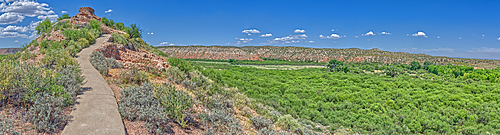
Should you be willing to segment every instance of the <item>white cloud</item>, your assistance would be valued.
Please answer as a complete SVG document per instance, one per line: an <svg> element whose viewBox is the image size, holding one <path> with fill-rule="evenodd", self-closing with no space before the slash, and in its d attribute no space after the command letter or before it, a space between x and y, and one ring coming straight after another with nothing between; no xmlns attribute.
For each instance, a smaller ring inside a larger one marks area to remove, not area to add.
<svg viewBox="0 0 500 135"><path fill-rule="evenodd" d="M0 32L0 38L28 38L29 36L25 34L21 34L17 32Z"/></svg>
<svg viewBox="0 0 500 135"><path fill-rule="evenodd" d="M355 38L358 38L360 36L355 36Z"/></svg>
<svg viewBox="0 0 500 135"><path fill-rule="evenodd" d="M297 29L293 31L295 32L293 33L305 33L306 31L305 30Z"/></svg>
<svg viewBox="0 0 500 135"><path fill-rule="evenodd" d="M425 33L421 31L418 32L411 35L417 37L419 36L422 37L427 37Z"/></svg>
<svg viewBox="0 0 500 135"><path fill-rule="evenodd" d="M342 37L337 34L331 34L330 36L326 36L320 35L319 37L322 39L338 39Z"/></svg>
<svg viewBox="0 0 500 135"><path fill-rule="evenodd" d="M30 29L29 27L15 26L8 26L4 28L0 27L0 31L3 32L16 32L25 33L29 31Z"/></svg>
<svg viewBox="0 0 500 135"><path fill-rule="evenodd" d="M114 11L111 9L107 9L109 10L105 11L105 13L110 13Z"/></svg>
<svg viewBox="0 0 500 135"><path fill-rule="evenodd" d="M4 25L7 24L16 24L14 23L22 22L25 17L24 16L12 13L5 13L1 15L0 16L0 24Z"/></svg>
<svg viewBox="0 0 500 135"><path fill-rule="evenodd" d="M16 43L20 41L16 40L13 42L17 42Z"/></svg>
<svg viewBox="0 0 500 135"><path fill-rule="evenodd" d="M62 14L66 14L68 12L66 11L61 11Z"/></svg>
<svg viewBox="0 0 500 135"><path fill-rule="evenodd" d="M368 33L364 34L361 35L364 36L372 36L377 35L372 32L374 31L369 31Z"/></svg>
<svg viewBox="0 0 500 135"><path fill-rule="evenodd" d="M254 39L248 38L235 38L238 40L236 44L239 45L247 44L248 43Z"/></svg>
<svg viewBox="0 0 500 135"><path fill-rule="evenodd" d="M266 34L260 35L260 37L269 37L274 36L270 33Z"/></svg>
<svg viewBox="0 0 500 135"><path fill-rule="evenodd" d="M242 33L251 34L255 34L260 33L260 31L256 29L245 29L247 30L243 30Z"/></svg>
<svg viewBox="0 0 500 135"><path fill-rule="evenodd" d="M293 35L293 36L291 35L279 38L276 38L273 40L278 41L283 41L298 40L305 40L308 36L305 34L301 34L303 35Z"/></svg>
<svg viewBox="0 0 500 135"><path fill-rule="evenodd" d="M454 49L452 48L438 48L428 49L412 48L404 48L401 50L405 51L416 52L454 52Z"/></svg>
<svg viewBox="0 0 500 135"><path fill-rule="evenodd" d="M314 43L316 41L305 41L308 43Z"/></svg>
<svg viewBox="0 0 500 135"><path fill-rule="evenodd" d="M45 20L47 18L52 21L58 20L56 19L60 16L56 15L46 15L44 16L39 16L36 18L43 20Z"/></svg>
<svg viewBox="0 0 500 135"><path fill-rule="evenodd" d="M149 35L153 35L155 33L146 33Z"/></svg>
<svg viewBox="0 0 500 135"><path fill-rule="evenodd" d="M441 36L437 36L438 40L440 37Z"/></svg>
<svg viewBox="0 0 500 135"><path fill-rule="evenodd" d="M391 33L383 31L383 32L380 33L380 35L391 35Z"/></svg>
<svg viewBox="0 0 500 135"><path fill-rule="evenodd" d="M462 39L462 37L459 37L459 39Z"/></svg>
<svg viewBox="0 0 500 135"><path fill-rule="evenodd" d="M334 29L331 30L332 32L336 30Z"/></svg>
<svg viewBox="0 0 500 135"><path fill-rule="evenodd" d="M483 47L479 48L474 48L471 50L467 52L476 52L491 53L500 53L500 48L492 48L486 47Z"/></svg>
<svg viewBox="0 0 500 135"><path fill-rule="evenodd" d="M500 36L499 38L496 40L500 40Z"/></svg>
<svg viewBox="0 0 500 135"><path fill-rule="evenodd" d="M171 45L169 46L175 45L175 44L168 42L163 42L158 45Z"/></svg>

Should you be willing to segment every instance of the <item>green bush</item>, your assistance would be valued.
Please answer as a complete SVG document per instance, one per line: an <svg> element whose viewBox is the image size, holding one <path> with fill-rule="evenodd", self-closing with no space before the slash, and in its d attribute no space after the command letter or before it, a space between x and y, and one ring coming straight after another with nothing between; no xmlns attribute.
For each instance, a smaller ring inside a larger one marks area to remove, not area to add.
<svg viewBox="0 0 500 135"><path fill-rule="evenodd" d="M63 114L62 107L64 102L63 98L59 97L54 97L54 96L47 93L39 93L41 94L37 94L36 98L34 100L32 108L31 106L29 111L30 117L30 121L33 122L34 128L35 129L39 132L53 132L66 125L67 121L66 120L67 117Z"/></svg>
<svg viewBox="0 0 500 135"><path fill-rule="evenodd" d="M181 90L178 90L174 87L176 86L168 85L164 87L159 87L156 91L156 95L161 104L166 108L166 113L184 128L188 126L186 120L185 122L186 114L186 110L192 106L193 104L192 98L188 93Z"/></svg>
<svg viewBox="0 0 500 135"><path fill-rule="evenodd" d="M65 19L70 19L70 16L67 14L63 14L62 16L57 19L59 21Z"/></svg>
<svg viewBox="0 0 500 135"><path fill-rule="evenodd" d="M163 134L173 132L169 123L171 120L168 119L169 116L165 113L167 111L165 107L153 96L156 88L155 86L149 83L146 83L141 86L131 86L126 88L121 91L120 100L119 104L118 109L123 119L126 119L130 121L145 121L145 127L147 127L151 133L158 134Z"/></svg>
<svg viewBox="0 0 500 135"><path fill-rule="evenodd" d="M76 41L81 38L84 37L85 37L85 33L81 30L75 29L66 29L62 32L64 36L65 37L69 40Z"/></svg>
<svg viewBox="0 0 500 135"><path fill-rule="evenodd" d="M39 24L35 29L36 29L38 35L39 34L49 33L52 28L52 24L50 20L48 18L46 19L40 23Z"/></svg>
<svg viewBox="0 0 500 135"><path fill-rule="evenodd" d="M72 25L69 20L65 20L67 21L63 21L57 22L54 26L54 30L61 30L68 29L72 28Z"/></svg>
<svg viewBox="0 0 500 135"><path fill-rule="evenodd" d="M179 84L187 78L187 76L183 71L179 70L180 69L174 66L170 66L172 67L169 67L165 73L165 74L168 78L168 80L176 83Z"/></svg>
<svg viewBox="0 0 500 135"><path fill-rule="evenodd" d="M255 127L256 127L257 130L260 130L264 128L271 129L273 128L273 124L272 121L264 117L259 116L257 117L251 117L250 119Z"/></svg>
<svg viewBox="0 0 500 135"><path fill-rule="evenodd" d="M120 76L122 79L123 83L127 83L125 84L131 83L140 84L144 82L148 82L148 76L145 74L146 73L135 68L127 72L122 72Z"/></svg>
<svg viewBox="0 0 500 135"><path fill-rule="evenodd" d="M118 68L123 68L123 64L118 62L114 57L110 57L112 58L107 58L106 61L108 67L111 68L115 69Z"/></svg>
<svg viewBox="0 0 500 135"><path fill-rule="evenodd" d="M102 23L94 19L90 20L90 21L88 25L89 29L94 29L99 30L100 33L101 29L100 23L101 24Z"/></svg>
<svg viewBox="0 0 500 135"><path fill-rule="evenodd" d="M169 59L168 57L168 61L170 65L178 67L180 70L186 73L192 72L191 71L193 68L193 66L188 62L182 59L174 57L170 57Z"/></svg>
<svg viewBox="0 0 500 135"><path fill-rule="evenodd" d="M124 36L117 33L113 33L111 34L113 39L114 43L118 44L122 44L126 45L128 42Z"/></svg>
<svg viewBox="0 0 500 135"><path fill-rule="evenodd" d="M78 64L76 60L71 57L70 56L69 52L65 51L61 49L54 49L56 50L49 49L44 57L44 58L41 59L42 64L43 64L48 67L55 69L59 69L72 65L76 65Z"/></svg>
<svg viewBox="0 0 500 135"><path fill-rule="evenodd" d="M301 127L297 120L292 117L292 116L288 114L288 115L281 116L276 122L276 125L280 127L289 131L294 132L297 130Z"/></svg>
<svg viewBox="0 0 500 135"><path fill-rule="evenodd" d="M107 75L109 71L107 63L106 58L102 53L98 51L94 51L90 56L90 62L94 67L96 69L103 75Z"/></svg>
<svg viewBox="0 0 500 135"><path fill-rule="evenodd" d="M89 47L90 44L88 40L84 38L79 38L81 39L78 39L77 43L82 47L80 48L85 48Z"/></svg>
<svg viewBox="0 0 500 135"><path fill-rule="evenodd" d="M27 51L25 51L21 57L22 61L23 60L33 59L35 56L35 55Z"/></svg>
<svg viewBox="0 0 500 135"><path fill-rule="evenodd" d="M49 41L45 40L42 40L40 43L40 47L41 49L45 49L51 47L49 45Z"/></svg>
<svg viewBox="0 0 500 135"><path fill-rule="evenodd" d="M125 23L118 22L120 23L115 23L115 25L114 25L117 30L124 31L126 30L126 28L124 24Z"/></svg>

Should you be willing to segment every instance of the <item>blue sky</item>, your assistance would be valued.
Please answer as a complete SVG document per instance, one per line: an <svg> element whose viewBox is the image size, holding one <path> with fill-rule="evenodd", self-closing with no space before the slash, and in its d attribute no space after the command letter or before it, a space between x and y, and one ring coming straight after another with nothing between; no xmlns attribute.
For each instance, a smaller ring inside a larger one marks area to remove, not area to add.
<svg viewBox="0 0 500 135"><path fill-rule="evenodd" d="M229 45L233 46L254 45L299 46L321 48L359 48L366 49L377 48L387 51L400 51L443 56L477 58L500 59L500 17L498 17L498 7L500 1L365 1L304 1L286 0L278 1L260 0L242 1L237 0L219 1L210 0L200 1L183 0L141 1L87 0L83 1L40 1L32 2L49 9L37 8L37 10L47 11L43 14L30 14L26 12L18 13L14 10L9 10L15 2L3 2L0 19L0 43L0 48L17 47L24 43L28 42L34 37L31 32L35 22L39 21L45 17L54 18L54 15L62 15L64 10L72 16L78 13L78 7L89 6L96 10L96 15L109 18L117 22L123 22L127 25L137 23L143 30L143 39L153 45ZM20 22L12 16L17 14L24 17ZM260 37L266 34L270 37Z"/></svg>

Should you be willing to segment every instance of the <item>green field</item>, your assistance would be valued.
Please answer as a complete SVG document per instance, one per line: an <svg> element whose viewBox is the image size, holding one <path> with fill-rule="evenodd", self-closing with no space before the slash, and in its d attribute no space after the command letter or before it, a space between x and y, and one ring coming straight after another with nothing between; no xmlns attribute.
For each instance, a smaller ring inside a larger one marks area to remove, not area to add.
<svg viewBox="0 0 500 135"><path fill-rule="evenodd" d="M331 72L325 68L314 68L294 70L271 70L248 67L224 65L213 63L205 63L205 65L198 65L209 69L224 69L222 70L209 70L212 72L204 72L207 76L231 87L236 87L244 92L250 97L285 114L290 114L296 118L310 120L331 127L333 131L340 128L348 128L357 133L384 134L482 134L492 133L500 134L500 84L491 82L498 81L500 69L486 70L475 70L465 66L451 66L427 65L423 67L412 65L380 65L367 63L361 64L352 64L349 68L349 72ZM384 72L369 72L372 70L379 70Z"/></svg>

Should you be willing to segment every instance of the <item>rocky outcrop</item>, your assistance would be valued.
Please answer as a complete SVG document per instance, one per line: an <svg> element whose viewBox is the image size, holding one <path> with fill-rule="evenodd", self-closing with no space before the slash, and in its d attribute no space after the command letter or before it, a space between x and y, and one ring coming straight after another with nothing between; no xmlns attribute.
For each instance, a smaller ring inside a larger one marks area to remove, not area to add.
<svg viewBox="0 0 500 135"><path fill-rule="evenodd" d="M82 7L80 8L79 9L79 13L72 17L71 18L70 20L72 25L86 26L90 21L90 20L94 19L100 22L101 20L102 19L94 14L94 9L93 9L89 7Z"/></svg>
<svg viewBox="0 0 500 135"><path fill-rule="evenodd" d="M105 34L117 33L120 34L128 34L125 32L113 29L103 24L101 24L101 32Z"/></svg>
<svg viewBox="0 0 500 135"><path fill-rule="evenodd" d="M118 61L124 64L124 68L129 69L134 68L143 69L166 70L169 66L167 61L161 57L149 52L144 51L140 50L135 51L131 50L124 45L120 44L116 44L112 42L105 42L101 47L95 50L95 51L99 51L104 54L107 58L113 57L114 58Z"/></svg>

